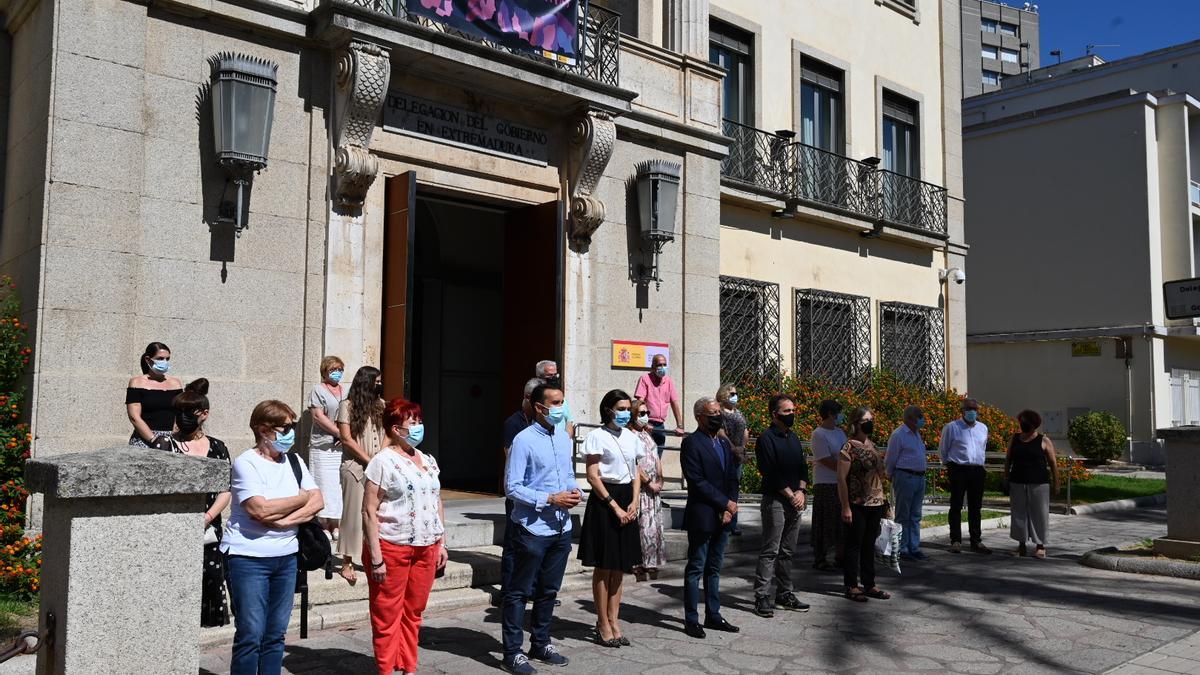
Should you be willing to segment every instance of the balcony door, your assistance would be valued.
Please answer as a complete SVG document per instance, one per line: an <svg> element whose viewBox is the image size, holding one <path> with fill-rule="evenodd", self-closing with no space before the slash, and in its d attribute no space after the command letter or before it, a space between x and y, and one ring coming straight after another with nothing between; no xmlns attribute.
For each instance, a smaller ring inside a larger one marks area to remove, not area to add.
<svg viewBox="0 0 1200 675"><path fill-rule="evenodd" d="M848 170L849 166L842 155L844 151L843 71L807 57L801 63L801 120L800 139L802 146L798 149L794 171L797 196L804 199L846 209L849 191L852 187Z"/></svg>
<svg viewBox="0 0 1200 675"><path fill-rule="evenodd" d="M919 113L916 102L889 92L885 92L882 104L882 169L880 190L882 194L883 216L886 220L901 223L921 223L924 210L921 197L919 155Z"/></svg>

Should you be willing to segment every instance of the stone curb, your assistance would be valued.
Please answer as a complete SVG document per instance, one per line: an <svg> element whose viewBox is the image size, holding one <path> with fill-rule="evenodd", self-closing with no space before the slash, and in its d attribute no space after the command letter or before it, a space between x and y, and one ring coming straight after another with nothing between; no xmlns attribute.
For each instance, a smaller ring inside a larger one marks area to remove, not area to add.
<svg viewBox="0 0 1200 675"><path fill-rule="evenodd" d="M1200 580L1200 565L1186 562L1154 559L1142 559L1115 555L1119 550L1115 547L1107 547L1086 552L1079 561L1082 565L1097 569L1125 573L1148 574L1195 580Z"/></svg>
<svg viewBox="0 0 1200 675"><path fill-rule="evenodd" d="M950 525L921 528L921 537L922 541L928 539L948 537L950 533ZM1009 526L1011 519L1007 516L1002 517L982 520L980 524L981 529L987 530L1004 528Z"/></svg>
<svg viewBox="0 0 1200 675"><path fill-rule="evenodd" d="M1165 505L1167 501L1166 492L1161 494L1128 499L1116 500L1072 507L1069 512L1073 515L1084 515L1101 512L1125 510Z"/></svg>

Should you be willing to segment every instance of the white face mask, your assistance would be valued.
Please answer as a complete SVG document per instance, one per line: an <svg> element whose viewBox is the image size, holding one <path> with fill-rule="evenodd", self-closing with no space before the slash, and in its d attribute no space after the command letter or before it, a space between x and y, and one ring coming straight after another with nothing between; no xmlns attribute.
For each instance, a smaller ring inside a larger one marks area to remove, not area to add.
<svg viewBox="0 0 1200 675"><path fill-rule="evenodd" d="M648 426L649 420L648 414L642 414L637 417L637 423L641 426Z"/></svg>

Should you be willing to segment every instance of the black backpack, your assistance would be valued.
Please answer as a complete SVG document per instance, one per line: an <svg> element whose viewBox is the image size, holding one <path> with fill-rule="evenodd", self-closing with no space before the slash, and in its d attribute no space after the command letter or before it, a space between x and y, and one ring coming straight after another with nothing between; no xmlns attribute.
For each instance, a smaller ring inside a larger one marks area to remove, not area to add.
<svg viewBox="0 0 1200 675"><path fill-rule="evenodd" d="M310 521L299 524L297 528L298 554L298 568L305 571L313 571L325 567L332 554L330 540L314 515ZM298 457L290 453L287 456L292 469L298 488L301 489L302 475Z"/></svg>

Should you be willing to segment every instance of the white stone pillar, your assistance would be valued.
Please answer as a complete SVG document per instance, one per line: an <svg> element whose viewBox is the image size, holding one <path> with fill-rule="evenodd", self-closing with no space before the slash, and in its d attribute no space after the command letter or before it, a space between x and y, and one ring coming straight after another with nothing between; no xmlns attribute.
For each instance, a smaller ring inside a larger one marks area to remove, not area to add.
<svg viewBox="0 0 1200 675"><path fill-rule="evenodd" d="M664 46L668 49L706 61L709 53L709 0L664 0L663 6Z"/></svg>
<svg viewBox="0 0 1200 675"><path fill-rule="evenodd" d="M40 612L43 627L50 612L57 621L51 645L38 651L36 672L40 675L72 673L196 673L199 667L204 494L229 489L229 467L225 462L127 446L30 460L25 468L29 490L44 494L43 543Z"/></svg>

